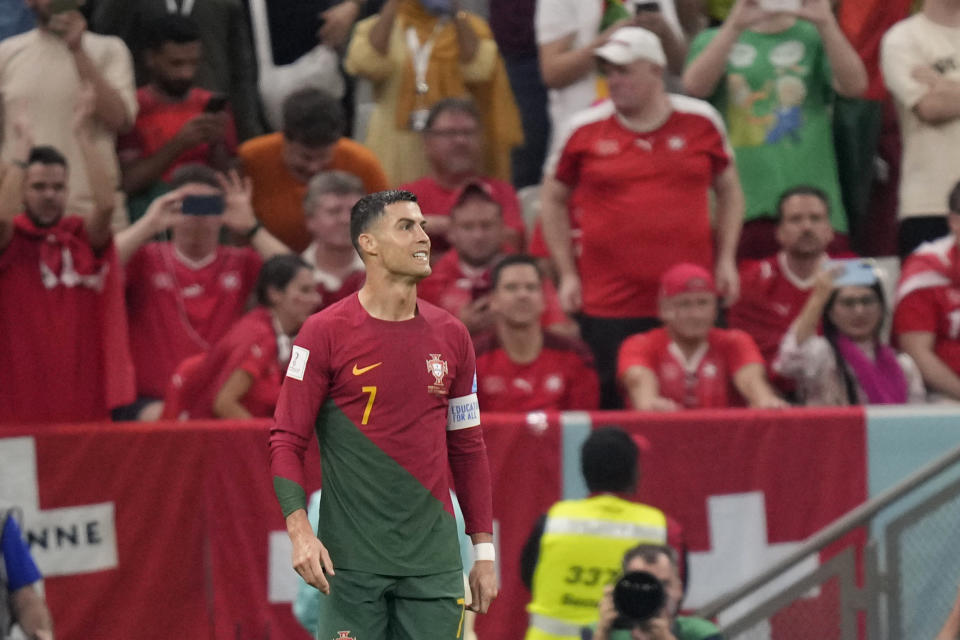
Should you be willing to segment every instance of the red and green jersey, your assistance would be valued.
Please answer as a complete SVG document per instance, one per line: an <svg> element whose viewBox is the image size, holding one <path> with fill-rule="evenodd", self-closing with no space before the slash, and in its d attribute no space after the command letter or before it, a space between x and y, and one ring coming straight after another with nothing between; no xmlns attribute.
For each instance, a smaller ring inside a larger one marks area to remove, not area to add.
<svg viewBox="0 0 960 640"><path fill-rule="evenodd" d="M493 531L488 469L475 392L475 356L466 328L446 312L421 300L412 320L393 322L371 318L354 294L308 319L297 337L279 400L271 436L271 462L275 488L285 516L305 506L302 457L313 431L317 433L323 468L323 488L318 535L330 553L335 567L388 575L424 575L461 568L455 522L449 491L449 468L453 474L469 533Z"/></svg>

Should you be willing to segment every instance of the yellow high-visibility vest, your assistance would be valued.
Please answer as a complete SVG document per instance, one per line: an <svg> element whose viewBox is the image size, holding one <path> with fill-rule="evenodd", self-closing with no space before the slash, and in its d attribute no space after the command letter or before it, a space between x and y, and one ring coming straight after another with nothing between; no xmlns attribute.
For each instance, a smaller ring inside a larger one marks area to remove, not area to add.
<svg viewBox="0 0 960 640"><path fill-rule="evenodd" d="M667 544L667 524L665 515L659 509L625 500L608 493L585 499L557 502L548 512L532 586L533 599L527 607L531 618L525 640L580 640L580 628L596 622L604 585L612 583L621 572L621 560L626 551L639 543Z"/></svg>

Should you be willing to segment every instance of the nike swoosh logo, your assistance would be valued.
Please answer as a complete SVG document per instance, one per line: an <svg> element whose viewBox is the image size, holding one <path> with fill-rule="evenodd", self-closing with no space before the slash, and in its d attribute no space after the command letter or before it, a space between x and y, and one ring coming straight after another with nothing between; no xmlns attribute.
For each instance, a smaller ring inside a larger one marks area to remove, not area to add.
<svg viewBox="0 0 960 640"><path fill-rule="evenodd" d="M381 365L383 362L379 362L362 368L358 368L356 362L353 367L352 372L354 376L358 376L363 374Z"/></svg>

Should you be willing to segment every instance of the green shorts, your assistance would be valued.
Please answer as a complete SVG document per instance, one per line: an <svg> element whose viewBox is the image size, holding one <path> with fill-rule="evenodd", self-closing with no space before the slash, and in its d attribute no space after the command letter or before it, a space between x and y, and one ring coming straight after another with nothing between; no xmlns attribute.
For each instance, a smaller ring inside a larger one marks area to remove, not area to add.
<svg viewBox="0 0 960 640"><path fill-rule="evenodd" d="M460 570L425 576L388 576L340 569L336 569L336 574L328 577L331 588L330 596L320 596L319 619L317 640L421 640L425 639L454 640L462 637L464 613L464 578Z"/></svg>

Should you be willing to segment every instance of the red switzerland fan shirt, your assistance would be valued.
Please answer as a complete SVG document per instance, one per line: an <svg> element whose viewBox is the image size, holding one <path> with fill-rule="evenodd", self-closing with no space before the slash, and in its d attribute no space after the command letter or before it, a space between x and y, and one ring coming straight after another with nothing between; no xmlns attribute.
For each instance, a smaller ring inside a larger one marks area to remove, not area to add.
<svg viewBox="0 0 960 640"><path fill-rule="evenodd" d="M185 381L182 404L188 412L190 419L206 419L215 417L213 411L214 400L229 377L236 371L244 371L251 376L251 386L240 401L253 417L267 418L272 416L279 396L283 376L281 367L287 364L278 360L278 340L270 310L259 306L236 322L224 338L212 348L196 371Z"/></svg>
<svg viewBox="0 0 960 640"><path fill-rule="evenodd" d="M897 305L894 317L894 335L899 335L908 332L927 332L935 335L934 353L956 373L960 376L960 287L950 286L924 288L911 292Z"/></svg>
<svg viewBox="0 0 960 640"><path fill-rule="evenodd" d="M660 387L660 396L670 399L686 408L723 408L731 406L742 406L742 401L732 383L734 375L744 366L755 363L763 365L763 360L756 345L748 334L738 330L712 329L701 349L688 361L677 345L673 343L666 329L660 328L645 333L631 336L621 346L618 365L618 379L622 379L626 371L633 366L645 367L656 373Z"/></svg>
<svg viewBox="0 0 960 640"><path fill-rule="evenodd" d="M583 309L586 314L599 317L656 317L658 281L664 270L679 262L690 262L713 270L713 239L709 215L709 193L714 180L733 159L719 114L705 102L686 97L670 95L673 112L659 129L640 133L627 128L616 114L612 102L606 101L579 114L571 123L572 130L559 156L546 171L572 190L568 203L571 217L580 223L582 252L579 263L583 292Z"/></svg>
<svg viewBox="0 0 960 640"><path fill-rule="evenodd" d="M446 189L430 176L425 176L415 181L399 187L412 192L417 196L420 208L424 215L441 215L448 216L455 203L455 198L460 192L459 188L450 190ZM481 183L490 190L491 197L500 205L503 225L518 232L521 243L527 234L518 197L512 185L504 181L478 175L474 180ZM437 238L432 241L432 251L436 253L444 252L450 249L449 242L444 238Z"/></svg>
<svg viewBox="0 0 960 640"><path fill-rule="evenodd" d="M897 289L897 302L893 323L893 332L895 336L908 332L923 332L935 334L934 350L937 356L960 376L960 248L956 237L951 234L934 241L924 243L904 261Z"/></svg>
<svg viewBox="0 0 960 640"><path fill-rule="evenodd" d="M505 412L595 410L599 404L599 384L591 352L582 342L546 333L541 353L533 362L522 364L513 362L492 331L478 338L475 342L478 382L478 397L482 411Z"/></svg>
<svg viewBox="0 0 960 640"><path fill-rule="evenodd" d="M188 356L205 351L223 337L231 327L243 314L262 262L260 256L250 248L219 247L208 263L194 264L176 255L172 243L161 242L147 244L136 252L126 267L127 285L126 294L131 346L136 372L138 397L162 398L168 383L178 364Z"/></svg>
<svg viewBox="0 0 960 640"><path fill-rule="evenodd" d="M433 265L431 275L418 283L418 296L458 317L465 306L481 295L490 293L492 268L477 269L470 274L460 261L456 250L451 250ZM545 308L541 320L541 326L546 327L567 322L568 318L562 309L555 286L549 280L543 279L543 289Z"/></svg>
<svg viewBox="0 0 960 640"><path fill-rule="evenodd" d="M171 102L162 98L148 85L137 90L138 112L133 129L118 139L118 155L122 161L131 161L152 156L168 143L189 120L202 113L213 94L205 89L193 88L181 102ZM187 150L174 160L164 173L163 179L168 180L177 167L191 163L209 164L210 144L204 143ZM230 154L234 155L238 146L233 117L228 110L225 143Z"/></svg>
<svg viewBox="0 0 960 640"><path fill-rule="evenodd" d="M741 295L727 314L728 327L742 330L753 338L767 362L772 362L778 352L780 341L805 304L816 278L801 280L787 268L785 256L782 252L773 257L744 265L740 271Z"/></svg>

